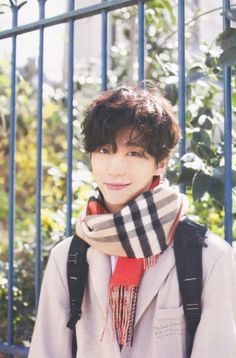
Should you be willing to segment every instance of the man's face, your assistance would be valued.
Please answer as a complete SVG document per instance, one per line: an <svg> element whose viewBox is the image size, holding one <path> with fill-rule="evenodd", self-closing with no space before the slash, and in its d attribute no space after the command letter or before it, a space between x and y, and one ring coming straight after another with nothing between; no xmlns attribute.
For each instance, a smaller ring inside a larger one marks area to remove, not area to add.
<svg viewBox="0 0 236 358"><path fill-rule="evenodd" d="M126 130L118 134L116 139L117 149L115 152L110 144L97 148L96 151L92 153L91 160L92 170L94 178L99 188L103 195L105 203L109 211L113 213L120 210L131 200L150 188L154 175L159 175L160 173L166 165L164 162L157 167L155 160L155 158L150 155L140 146L138 146L132 138L135 138L135 132L130 136L131 130Z"/></svg>

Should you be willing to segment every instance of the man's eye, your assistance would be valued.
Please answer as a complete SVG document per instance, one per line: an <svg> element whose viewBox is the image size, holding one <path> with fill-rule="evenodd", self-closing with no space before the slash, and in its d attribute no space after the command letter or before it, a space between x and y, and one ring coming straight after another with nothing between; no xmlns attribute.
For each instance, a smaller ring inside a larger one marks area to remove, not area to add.
<svg viewBox="0 0 236 358"><path fill-rule="evenodd" d="M135 157L141 157L142 155L143 154L136 151L132 151L128 153L128 156Z"/></svg>
<svg viewBox="0 0 236 358"><path fill-rule="evenodd" d="M108 154L109 152L110 151L106 148L102 147L103 148L98 148L97 151L98 153L103 154Z"/></svg>

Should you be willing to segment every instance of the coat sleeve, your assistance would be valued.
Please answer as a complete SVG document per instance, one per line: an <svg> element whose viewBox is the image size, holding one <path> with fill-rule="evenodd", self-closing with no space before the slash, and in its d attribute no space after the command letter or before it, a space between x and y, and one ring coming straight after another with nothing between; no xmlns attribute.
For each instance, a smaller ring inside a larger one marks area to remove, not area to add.
<svg viewBox="0 0 236 358"><path fill-rule="evenodd" d="M68 292L66 280L66 263L69 247L68 242L64 243L62 242L55 247L51 252L44 276L42 284L38 311L28 358L71 358L71 341L72 335L71 330L66 327L69 317L69 305ZM63 241L70 241L70 238Z"/></svg>
<svg viewBox="0 0 236 358"><path fill-rule="evenodd" d="M225 246L223 252L217 259L212 267L204 284L202 296L202 313L201 318L195 337L191 358L197 358L201 357L208 358L235 358L236 356L236 271L234 254L232 249L229 245Z"/></svg>

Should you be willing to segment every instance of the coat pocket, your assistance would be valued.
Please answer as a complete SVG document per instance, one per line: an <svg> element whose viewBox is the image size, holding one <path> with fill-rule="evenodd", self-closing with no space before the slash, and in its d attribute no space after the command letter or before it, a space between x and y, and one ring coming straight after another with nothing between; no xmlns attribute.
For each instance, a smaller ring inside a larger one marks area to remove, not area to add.
<svg viewBox="0 0 236 358"><path fill-rule="evenodd" d="M176 357L180 358L184 358L186 354L186 332L184 315L183 306L175 308L161 309L155 309L155 316L153 330L154 336L156 340L156 344L159 345L160 350L163 352L163 358L172 358Z"/></svg>

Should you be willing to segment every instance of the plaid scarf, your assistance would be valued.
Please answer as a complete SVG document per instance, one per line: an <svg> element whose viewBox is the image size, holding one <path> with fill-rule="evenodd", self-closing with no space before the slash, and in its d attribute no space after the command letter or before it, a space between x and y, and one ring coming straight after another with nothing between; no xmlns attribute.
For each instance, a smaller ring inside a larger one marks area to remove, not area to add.
<svg viewBox="0 0 236 358"><path fill-rule="evenodd" d="M157 256L165 250L172 239L182 211L182 198L180 194L170 187L165 184L157 185L159 181L154 182L149 191L144 192L134 200L130 201L121 211L113 214L106 212L100 192L97 197L93 196L89 199L86 214L79 217L76 224L76 234L90 245L100 251L108 255L118 256L117 263L109 285L109 302L111 306L113 329L117 336L117 340L120 345L132 345L135 316L139 287L144 271L156 262Z"/></svg>

